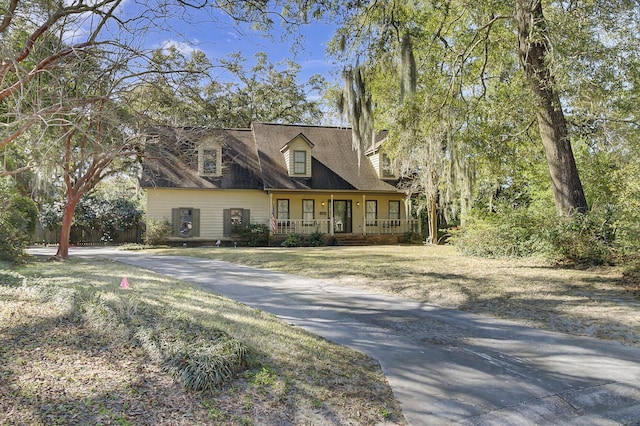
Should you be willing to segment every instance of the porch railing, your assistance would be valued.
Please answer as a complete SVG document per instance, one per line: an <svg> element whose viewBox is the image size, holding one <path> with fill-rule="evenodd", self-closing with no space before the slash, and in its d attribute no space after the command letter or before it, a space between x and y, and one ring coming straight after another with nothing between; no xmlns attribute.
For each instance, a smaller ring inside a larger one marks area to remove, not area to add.
<svg viewBox="0 0 640 426"><path fill-rule="evenodd" d="M291 233L306 235L316 232L324 233L329 233L330 225L330 220L326 219L319 220L315 219L311 220L293 219L286 220L276 220L276 230L275 234L293 234Z"/></svg>
<svg viewBox="0 0 640 426"><path fill-rule="evenodd" d="M414 219L410 220L392 219L378 219L371 221L365 221L364 233L369 235L374 234L403 234L409 232L413 232L420 233L420 228L419 221Z"/></svg>
<svg viewBox="0 0 640 426"><path fill-rule="evenodd" d="M414 219L410 220L382 219L367 222L363 230L355 230L351 233L373 235L392 234L403 234L409 232L413 232L420 233L420 228L419 221ZM290 234L292 233L306 235L318 232L325 234L330 233L332 224L330 219L316 219L310 220L296 219L276 220L275 234ZM335 223L333 225L335 233L340 233L341 227Z"/></svg>

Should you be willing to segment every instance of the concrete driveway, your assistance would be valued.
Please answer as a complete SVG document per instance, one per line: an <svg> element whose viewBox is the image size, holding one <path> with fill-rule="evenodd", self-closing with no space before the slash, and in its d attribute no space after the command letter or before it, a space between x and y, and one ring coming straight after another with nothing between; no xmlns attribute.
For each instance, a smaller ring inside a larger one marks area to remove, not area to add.
<svg viewBox="0 0 640 426"><path fill-rule="evenodd" d="M600 340L543 331L510 322L346 287L334 286L320 280L235 265L225 262L177 256L155 256L133 252L72 249L71 256L107 256L121 262L141 267L198 285L204 289L274 314L286 321L335 342L363 352L378 360L402 408L408 424L415 425L461 424L466 425L559 425L640 425L640 349Z"/></svg>

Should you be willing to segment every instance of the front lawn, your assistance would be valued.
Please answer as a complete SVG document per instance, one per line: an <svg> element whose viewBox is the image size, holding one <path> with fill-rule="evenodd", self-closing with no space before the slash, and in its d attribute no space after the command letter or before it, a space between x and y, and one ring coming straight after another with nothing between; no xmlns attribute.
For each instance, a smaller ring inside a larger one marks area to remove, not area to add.
<svg viewBox="0 0 640 426"><path fill-rule="evenodd" d="M640 346L640 287L624 283L620 268L604 267L585 269L562 268L540 260L522 259L490 259L461 255L453 246L368 246L364 247L275 248L181 248L153 250L158 253L205 257L324 279L336 284L367 289L448 307L515 320L539 328L618 341L629 345Z"/></svg>
<svg viewBox="0 0 640 426"><path fill-rule="evenodd" d="M362 354L328 342L252 308L200 290L187 284L139 269L113 262L73 259L67 262L38 261L16 270L0 263L0 424L117 424L121 425L268 424L351 424L366 425L383 422L401 423L401 411L377 363ZM120 284L126 275L130 289L121 289Z"/></svg>

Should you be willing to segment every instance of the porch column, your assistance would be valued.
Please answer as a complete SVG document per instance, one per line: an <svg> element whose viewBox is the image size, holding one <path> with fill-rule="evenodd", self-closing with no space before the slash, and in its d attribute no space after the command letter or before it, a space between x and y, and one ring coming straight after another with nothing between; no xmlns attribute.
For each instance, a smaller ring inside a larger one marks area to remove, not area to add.
<svg viewBox="0 0 640 426"><path fill-rule="evenodd" d="M367 235L366 228L366 196L364 193L362 196L362 231L363 235Z"/></svg>
<svg viewBox="0 0 640 426"><path fill-rule="evenodd" d="M276 221L274 208L273 201L273 193L269 192L269 204L268 208L269 220L269 228L271 232L271 235L275 235L277 228L277 223Z"/></svg>
<svg viewBox="0 0 640 426"><path fill-rule="evenodd" d="M330 197L329 213L330 219L329 223L330 229L330 235L333 236L334 234L334 219L333 202L334 198L332 193Z"/></svg>

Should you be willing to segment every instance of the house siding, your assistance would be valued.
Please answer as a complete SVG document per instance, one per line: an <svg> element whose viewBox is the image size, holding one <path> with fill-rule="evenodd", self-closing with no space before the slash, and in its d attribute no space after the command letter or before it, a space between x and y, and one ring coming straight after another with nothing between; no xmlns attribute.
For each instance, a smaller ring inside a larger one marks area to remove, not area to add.
<svg viewBox="0 0 640 426"><path fill-rule="evenodd" d="M187 189L155 188L147 188L147 219L159 221L165 220L172 221L172 208L187 207L198 209L200 214L199 237L187 238L175 237L171 240L198 240L213 241L224 238L224 222L223 213L225 209L234 208L250 209L251 215L251 223L268 223L270 215L269 206L269 197L265 192L254 190L209 190Z"/></svg>
<svg viewBox="0 0 640 426"><path fill-rule="evenodd" d="M369 160L376 171L378 177L382 177L382 171L380 157L380 152L375 152L377 153L368 155Z"/></svg>
<svg viewBox="0 0 640 426"><path fill-rule="evenodd" d="M285 161L286 166L290 176L301 177L311 177L311 171L312 149L308 144L303 138L299 136L289 143L288 147L283 153ZM302 174L298 174L294 173L294 151L304 151L306 155L306 173Z"/></svg>

